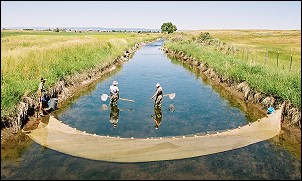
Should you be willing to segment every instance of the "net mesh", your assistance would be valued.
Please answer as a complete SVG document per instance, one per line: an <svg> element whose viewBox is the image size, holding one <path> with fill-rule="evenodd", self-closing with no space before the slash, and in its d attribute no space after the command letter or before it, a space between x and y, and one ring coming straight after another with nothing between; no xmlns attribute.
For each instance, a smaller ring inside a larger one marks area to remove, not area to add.
<svg viewBox="0 0 302 181"><path fill-rule="evenodd" d="M51 116L47 125L41 122L36 129L27 134L31 139L45 147L70 155L89 159L116 162L143 162L165 160L170 160L188 158L222 152L243 147L272 138L277 135L281 129L281 121L282 107L268 116L246 125L235 129L213 134L199 136L195 135L189 136L149 138L125 138L102 136L84 132L71 127Z"/></svg>
<svg viewBox="0 0 302 181"><path fill-rule="evenodd" d="M107 94L103 94L102 93L101 98L102 101L106 101L109 96Z"/></svg>

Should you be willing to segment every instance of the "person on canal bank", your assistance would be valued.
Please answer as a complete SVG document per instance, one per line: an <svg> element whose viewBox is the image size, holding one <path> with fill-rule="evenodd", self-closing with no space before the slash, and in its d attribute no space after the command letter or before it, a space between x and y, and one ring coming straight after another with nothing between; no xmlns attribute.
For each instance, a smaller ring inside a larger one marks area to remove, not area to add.
<svg viewBox="0 0 302 181"><path fill-rule="evenodd" d="M39 107L38 115L40 116L44 116L43 113L43 106L45 103L46 102L47 102L46 96L45 81L48 79L44 79L42 76L41 81L39 84L37 93L38 95L38 109Z"/></svg>
<svg viewBox="0 0 302 181"><path fill-rule="evenodd" d="M115 105L116 107L118 102L119 96L119 89L117 85L118 85L118 82L117 81L113 81L113 82L109 89L110 91L110 105Z"/></svg>
<svg viewBox="0 0 302 181"><path fill-rule="evenodd" d="M158 128L161 123L162 119L162 111L160 107L154 107L154 115L151 115L151 116L153 119L155 123L155 129L159 129Z"/></svg>
<svg viewBox="0 0 302 181"><path fill-rule="evenodd" d="M159 83L157 83L156 86L156 90L155 94L150 98L153 99L155 98L154 103L154 107L156 107L161 108L162 104L163 94L163 90Z"/></svg>
<svg viewBox="0 0 302 181"><path fill-rule="evenodd" d="M110 122L113 126L115 129L117 126L117 125L119 117L119 109L117 105L111 105L110 120Z"/></svg>

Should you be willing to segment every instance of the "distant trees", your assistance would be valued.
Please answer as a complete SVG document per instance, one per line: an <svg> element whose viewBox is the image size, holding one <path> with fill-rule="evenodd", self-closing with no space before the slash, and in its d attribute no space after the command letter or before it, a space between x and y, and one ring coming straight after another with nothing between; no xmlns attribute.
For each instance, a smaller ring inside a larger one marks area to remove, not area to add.
<svg viewBox="0 0 302 181"><path fill-rule="evenodd" d="M61 29L57 28L52 31L56 32L59 32L60 30Z"/></svg>
<svg viewBox="0 0 302 181"><path fill-rule="evenodd" d="M58 27L52 30L55 32L66 32L68 30L65 28L59 29Z"/></svg>
<svg viewBox="0 0 302 181"><path fill-rule="evenodd" d="M201 32L198 38L199 38L199 40L203 41L201 42L206 41L214 38L207 32Z"/></svg>
<svg viewBox="0 0 302 181"><path fill-rule="evenodd" d="M168 34L171 33L175 32L177 29L177 27L170 22L166 22L164 23L163 23L161 27L162 33L167 32Z"/></svg>
<svg viewBox="0 0 302 181"><path fill-rule="evenodd" d="M217 45L224 44L220 39L212 37L209 33L210 32L201 32L198 37L197 42L200 43L210 45L215 45L215 44Z"/></svg>

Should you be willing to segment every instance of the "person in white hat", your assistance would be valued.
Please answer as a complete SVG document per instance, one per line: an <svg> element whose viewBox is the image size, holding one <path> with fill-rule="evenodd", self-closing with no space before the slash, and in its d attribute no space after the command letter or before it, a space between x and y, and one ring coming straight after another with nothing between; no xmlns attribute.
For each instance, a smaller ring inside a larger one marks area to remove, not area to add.
<svg viewBox="0 0 302 181"><path fill-rule="evenodd" d="M156 90L155 94L150 98L153 99L155 98L154 103L154 107L156 107L161 108L163 95L163 90L159 83L157 83L156 86Z"/></svg>
<svg viewBox="0 0 302 181"><path fill-rule="evenodd" d="M110 105L117 106L118 101L119 97L119 89L117 85L118 85L118 82L117 81L113 81L113 82L109 89L110 91Z"/></svg>

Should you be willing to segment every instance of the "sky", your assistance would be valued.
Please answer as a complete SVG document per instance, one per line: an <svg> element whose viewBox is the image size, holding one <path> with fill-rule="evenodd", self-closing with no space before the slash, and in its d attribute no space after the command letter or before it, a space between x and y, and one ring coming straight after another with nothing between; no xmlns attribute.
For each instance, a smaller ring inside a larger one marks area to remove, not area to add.
<svg viewBox="0 0 302 181"><path fill-rule="evenodd" d="M117 28L135 28L160 29L161 25L166 22L170 22L177 27L178 30L199 30L222 29L259 29L282 30L301 30L301 1L1 1L1 28L18 27L48 27L52 28L75 27L94 27Z"/></svg>

